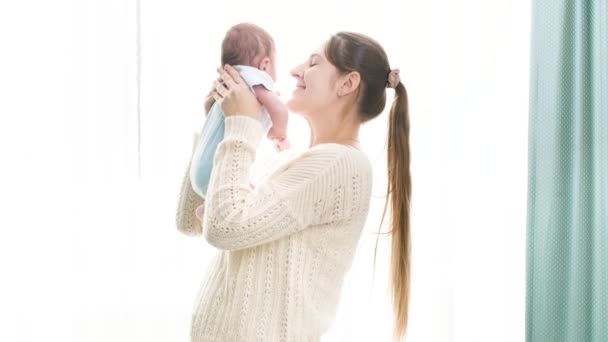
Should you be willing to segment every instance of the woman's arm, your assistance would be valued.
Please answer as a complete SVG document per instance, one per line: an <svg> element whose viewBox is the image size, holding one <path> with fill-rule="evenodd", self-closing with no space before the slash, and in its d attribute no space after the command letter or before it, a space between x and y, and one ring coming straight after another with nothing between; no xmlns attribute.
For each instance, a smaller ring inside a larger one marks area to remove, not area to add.
<svg viewBox="0 0 608 342"><path fill-rule="evenodd" d="M178 230L187 235L194 236L201 235L203 230L201 221L196 216L195 209L204 204L204 199L194 192L192 188L190 176L191 160L190 160L185 171L182 181L176 211L176 225ZM208 113L213 103L219 98L221 104L223 97L218 96L218 89L225 95L224 91L227 87L216 80L211 90L207 95L205 99L205 111ZM251 101L247 102L246 97L239 93L244 89L239 87L232 77L230 83L237 92L241 106L237 108L242 108L253 113L256 108ZM233 113L234 105L237 101L230 97L227 105L222 106L228 108L229 114ZM193 154L200 137L200 133L195 133L192 152ZM244 85L238 73L235 69L228 67L227 69L238 76L237 81ZM222 77L229 78L228 74L224 71ZM232 107L226 107L232 103Z"/></svg>
<svg viewBox="0 0 608 342"><path fill-rule="evenodd" d="M359 168L339 149L319 149L305 153L281 167L253 190L249 185L250 168L255 159L256 149L264 133L260 121L244 116L228 116L225 121L225 135L217 150L206 199L203 235L210 244L220 249L234 250L252 247L272 241L314 225L337 221L343 219L346 184Z"/></svg>
<svg viewBox="0 0 608 342"><path fill-rule="evenodd" d="M193 191L191 183L190 176L191 159L187 167L184 175L182 179L181 187L176 212L176 224L178 231L190 236L197 236L202 234L202 225L195 214L195 209L199 206L204 204L204 200L197 194ZM193 149L192 154L198 142L200 134L195 132Z"/></svg>

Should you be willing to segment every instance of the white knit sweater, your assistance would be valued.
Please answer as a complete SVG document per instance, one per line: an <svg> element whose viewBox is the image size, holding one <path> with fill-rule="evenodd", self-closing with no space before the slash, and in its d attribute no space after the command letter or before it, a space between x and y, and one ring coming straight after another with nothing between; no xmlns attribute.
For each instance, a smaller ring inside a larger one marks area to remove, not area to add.
<svg viewBox="0 0 608 342"><path fill-rule="evenodd" d="M260 122L245 116L231 116L226 118L224 139L218 147L208 189L203 222L203 235L208 242L220 250L210 265L196 301L192 321L191 340L195 342L210 341L258 341L262 342L297 341L318 341L333 321L344 276L350 267L368 212L371 194L372 178L371 164L364 153L351 146L330 143L316 145L273 170L251 190L250 183L250 168L255 158L257 147L264 133Z"/></svg>

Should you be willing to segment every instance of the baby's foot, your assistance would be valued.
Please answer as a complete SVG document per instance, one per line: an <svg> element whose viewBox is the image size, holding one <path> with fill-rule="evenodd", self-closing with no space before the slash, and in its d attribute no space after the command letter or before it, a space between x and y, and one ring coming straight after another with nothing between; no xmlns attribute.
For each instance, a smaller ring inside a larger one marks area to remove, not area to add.
<svg viewBox="0 0 608 342"><path fill-rule="evenodd" d="M201 205L195 209L195 215L202 223L204 212L204 205L205 204Z"/></svg>
<svg viewBox="0 0 608 342"><path fill-rule="evenodd" d="M282 138L271 138L271 139L276 150L280 152L291 148L291 145L288 139L284 137L280 137Z"/></svg>

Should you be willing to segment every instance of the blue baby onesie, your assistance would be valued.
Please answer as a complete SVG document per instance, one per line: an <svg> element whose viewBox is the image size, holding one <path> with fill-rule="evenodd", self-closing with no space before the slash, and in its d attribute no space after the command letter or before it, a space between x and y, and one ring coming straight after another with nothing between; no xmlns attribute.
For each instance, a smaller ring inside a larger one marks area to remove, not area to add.
<svg viewBox="0 0 608 342"><path fill-rule="evenodd" d="M192 160L190 171L190 177L193 190L201 197L205 198L213 164L213 160L217 147L224 137L225 118L220 105L216 101L211 108L208 114L201 133L200 139L195 149ZM271 77L265 72L254 67L237 65L233 68L235 68L253 93L255 94L253 86L258 85L262 85L270 91L274 91L274 83ZM260 120L266 133L272 125L268 112L263 107Z"/></svg>

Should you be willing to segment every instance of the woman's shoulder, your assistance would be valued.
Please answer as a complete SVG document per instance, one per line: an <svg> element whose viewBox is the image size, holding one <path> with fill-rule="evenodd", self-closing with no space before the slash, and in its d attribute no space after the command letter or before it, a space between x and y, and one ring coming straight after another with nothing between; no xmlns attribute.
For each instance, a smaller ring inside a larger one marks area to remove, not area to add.
<svg viewBox="0 0 608 342"><path fill-rule="evenodd" d="M369 159L365 153L351 146L329 143L324 143L305 149L292 149L286 150L264 160L259 161L260 165L259 167L265 170L263 178L285 171L295 166L297 169L306 169L313 173L319 173L325 170L333 170L341 172L350 170L359 173L367 173L371 176L372 166Z"/></svg>
<svg viewBox="0 0 608 342"><path fill-rule="evenodd" d="M320 161L325 168L332 168L339 172L362 174L371 178L372 168L370 160L365 152L353 146L333 143L323 143L311 147L300 154L294 161L301 159L314 159Z"/></svg>
<svg viewBox="0 0 608 342"><path fill-rule="evenodd" d="M362 164L371 168L371 164L369 159L366 153L358 148L350 145L339 144L335 143L323 143L314 146L303 152L314 155L328 155L332 156L353 162Z"/></svg>
<svg viewBox="0 0 608 342"><path fill-rule="evenodd" d="M335 144L319 144L307 149L299 149L287 150L272 158L274 162L264 163L262 167L265 171L262 177L257 180L261 182L273 179L295 183L302 185L306 183L312 186L316 184L328 184L348 186L354 181L363 186L370 187L373 180L371 164L365 153L353 147Z"/></svg>
<svg viewBox="0 0 608 342"><path fill-rule="evenodd" d="M335 189L341 186L350 189L362 189L370 194L373 183L373 168L369 158L365 152L353 146L331 143L316 145L304 152L305 158L313 158L317 156L322 156L321 159L325 161L319 168L319 175L324 173L325 177L321 182L325 186L331 184ZM359 199L363 200L368 197L363 196Z"/></svg>

